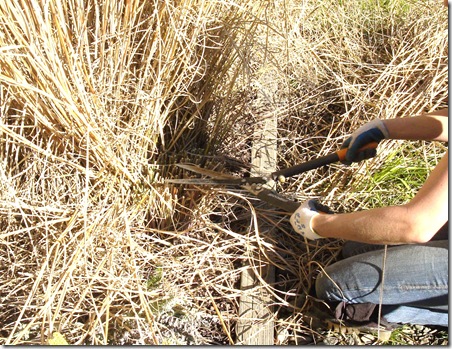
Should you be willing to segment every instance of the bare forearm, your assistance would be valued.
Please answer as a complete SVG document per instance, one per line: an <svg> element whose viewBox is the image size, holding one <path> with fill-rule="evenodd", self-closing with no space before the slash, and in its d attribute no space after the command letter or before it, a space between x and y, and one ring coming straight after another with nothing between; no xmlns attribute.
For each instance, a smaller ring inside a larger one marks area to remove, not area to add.
<svg viewBox="0 0 452 349"><path fill-rule="evenodd" d="M361 242L383 244L420 243L429 241L448 219L448 151L446 153L413 199L405 205L399 206L392 206L344 214L321 214L314 217L311 225L314 231L320 236L347 239Z"/></svg>
<svg viewBox="0 0 452 349"><path fill-rule="evenodd" d="M312 226L316 233L324 237L338 238L368 243L381 244L399 244L412 242L410 237L406 232L410 230L410 225L409 220L404 218L407 214L404 206L396 206L392 207L376 208L376 209L343 214L322 214L315 217L312 223Z"/></svg>
<svg viewBox="0 0 452 349"><path fill-rule="evenodd" d="M448 108L420 116L403 118L388 119L384 121L389 133L389 138L393 139L408 140L426 140L428 141L433 140L448 142Z"/></svg>

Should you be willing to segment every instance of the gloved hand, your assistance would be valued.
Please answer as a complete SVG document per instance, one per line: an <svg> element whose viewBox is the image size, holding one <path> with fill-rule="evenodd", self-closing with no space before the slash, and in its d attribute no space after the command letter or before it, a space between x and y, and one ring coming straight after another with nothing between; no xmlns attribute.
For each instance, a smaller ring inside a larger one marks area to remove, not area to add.
<svg viewBox="0 0 452 349"><path fill-rule="evenodd" d="M365 124L359 128L345 141L341 147L341 149L349 147L345 157L344 164L349 165L353 162L358 162L376 156L376 149L367 149L363 151L357 151L362 147L372 142L376 142L378 143L382 140L389 137L389 133L383 121L379 119L375 119Z"/></svg>
<svg viewBox="0 0 452 349"><path fill-rule="evenodd" d="M311 226L311 222L312 218L321 213L333 213L327 206L320 204L316 199L310 199L301 204L297 210L292 214L290 218L290 222L295 231L310 240L315 240L323 237L319 235L313 230Z"/></svg>

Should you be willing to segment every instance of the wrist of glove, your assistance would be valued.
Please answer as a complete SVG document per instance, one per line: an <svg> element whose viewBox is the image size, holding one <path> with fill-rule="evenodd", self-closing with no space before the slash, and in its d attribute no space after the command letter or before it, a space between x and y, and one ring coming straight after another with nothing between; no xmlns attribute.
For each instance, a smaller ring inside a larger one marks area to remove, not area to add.
<svg viewBox="0 0 452 349"><path fill-rule="evenodd" d="M314 240L319 239L324 237L317 234L312 228L312 219L319 214L324 213L333 213L329 208L325 206L320 204L317 200L312 199L306 201L302 204L299 207L290 217L290 222L294 230L301 235L310 240Z"/></svg>
<svg viewBox="0 0 452 349"><path fill-rule="evenodd" d="M379 119L375 119L357 129L343 144L341 148L348 148L345 158L344 164L350 165L353 162L358 162L372 157L376 155L376 149L368 149L363 151L359 151L360 148L372 142L376 142L378 143L384 139L389 138L389 133L383 121Z"/></svg>

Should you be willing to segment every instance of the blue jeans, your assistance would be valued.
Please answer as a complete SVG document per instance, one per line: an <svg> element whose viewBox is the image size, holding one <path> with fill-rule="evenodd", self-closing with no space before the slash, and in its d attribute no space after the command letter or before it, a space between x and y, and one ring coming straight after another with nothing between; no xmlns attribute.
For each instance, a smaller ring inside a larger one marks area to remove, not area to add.
<svg viewBox="0 0 452 349"><path fill-rule="evenodd" d="M384 277L382 314L387 321L395 323L405 323L425 325L435 325L448 326L448 240L436 240L424 244L388 246ZM316 281L316 293L318 298L332 302L363 303L380 304L380 293L383 274L382 268L384 251L381 245L371 245L352 242L344 243L343 254L345 258L325 268L325 272L320 274Z"/></svg>

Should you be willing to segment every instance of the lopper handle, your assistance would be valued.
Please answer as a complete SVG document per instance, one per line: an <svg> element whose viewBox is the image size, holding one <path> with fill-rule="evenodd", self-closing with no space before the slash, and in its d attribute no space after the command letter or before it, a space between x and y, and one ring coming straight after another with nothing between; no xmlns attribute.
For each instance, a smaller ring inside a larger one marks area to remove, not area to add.
<svg viewBox="0 0 452 349"><path fill-rule="evenodd" d="M282 178L289 177L326 165L336 162L345 160L345 155L349 148L343 148L338 151L322 157L317 158L289 168L274 172L271 175L274 180L281 180ZM372 142L363 147L358 150L361 151L368 149L375 149L379 143L375 142Z"/></svg>
<svg viewBox="0 0 452 349"><path fill-rule="evenodd" d="M376 142L372 142L368 144L360 148L359 148L358 152L363 151L369 149L376 149L378 145L378 143ZM337 155L339 159L339 161L344 161L345 159L346 154L348 150L348 148L343 148L336 152Z"/></svg>

